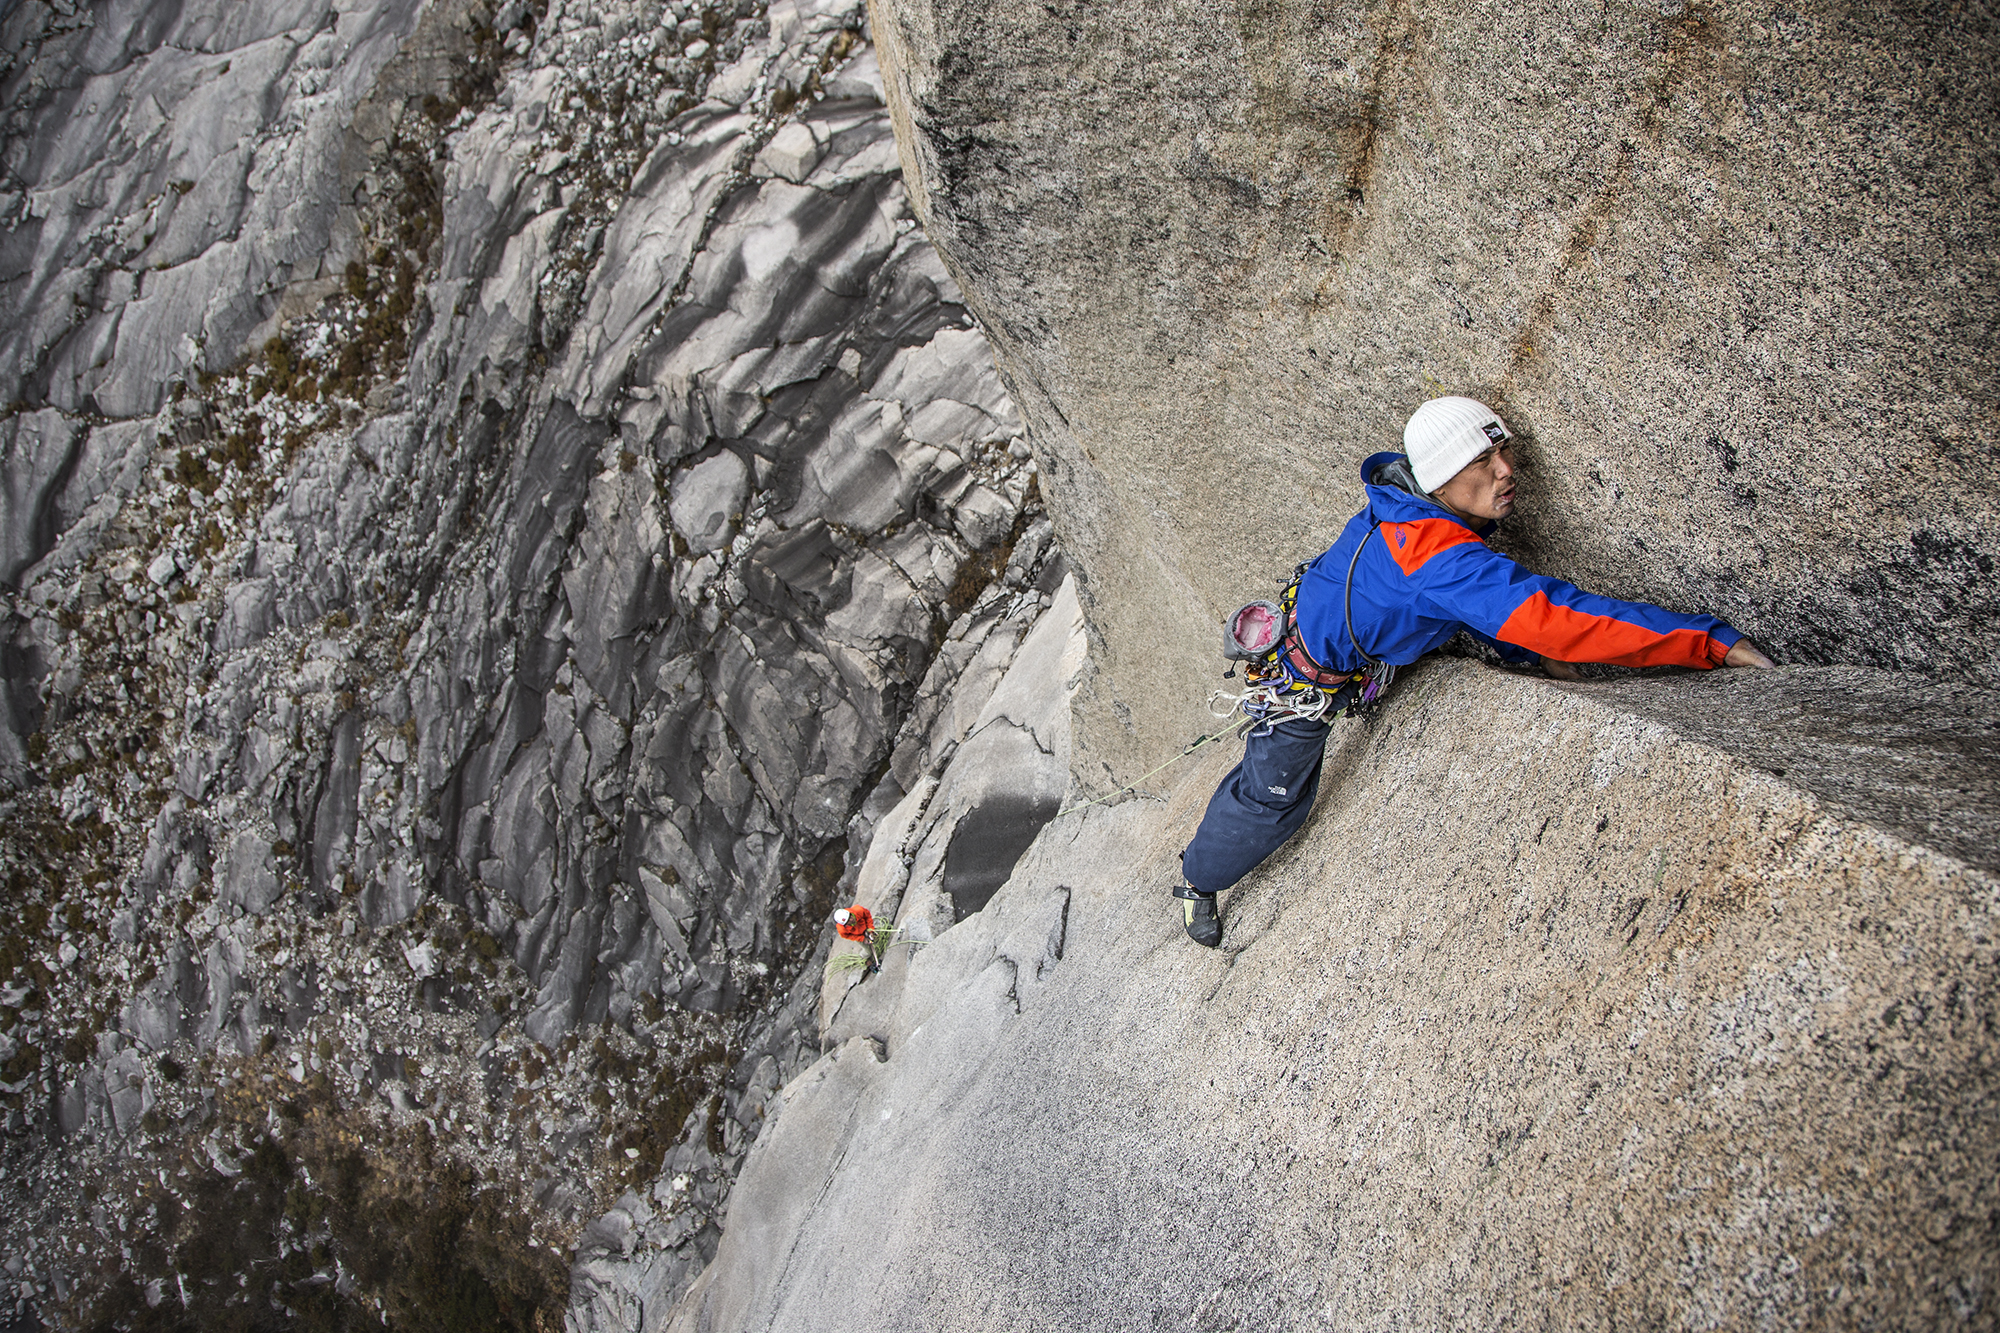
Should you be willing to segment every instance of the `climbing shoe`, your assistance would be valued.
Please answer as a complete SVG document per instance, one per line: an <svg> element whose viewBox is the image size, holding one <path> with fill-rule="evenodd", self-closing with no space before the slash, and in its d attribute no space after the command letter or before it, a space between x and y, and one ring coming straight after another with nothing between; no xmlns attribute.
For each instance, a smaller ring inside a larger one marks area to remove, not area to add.
<svg viewBox="0 0 2000 1333"><path fill-rule="evenodd" d="M1218 947L1222 937L1222 928L1216 904L1216 895L1202 892L1185 884L1173 889L1173 897L1182 901L1184 927L1189 937L1199 944L1211 948Z"/></svg>

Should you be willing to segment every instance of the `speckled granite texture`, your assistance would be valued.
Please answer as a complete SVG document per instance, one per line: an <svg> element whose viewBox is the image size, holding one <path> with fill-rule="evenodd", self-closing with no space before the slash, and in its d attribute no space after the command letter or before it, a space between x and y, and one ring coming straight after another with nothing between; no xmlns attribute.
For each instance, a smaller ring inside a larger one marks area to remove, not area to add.
<svg viewBox="0 0 2000 1333"><path fill-rule="evenodd" d="M1921 669L1995 685L1996 408L1994 404L1997 36L1992 11L1963 6L1875 11L1737 0L1598 6L1465 0L1051 5L1025 0L873 0L872 13L913 196L933 238L990 331L1033 429L1065 548L1080 567L1099 671L1084 692L1080 762L1130 777L1202 728L1194 677L1209 675L1214 623L1323 546L1360 501L1355 464L1398 441L1409 411L1441 392L1484 397L1522 434L1527 478L1509 542L1540 567L1599 591L1721 614L1788 661Z"/></svg>
<svg viewBox="0 0 2000 1333"><path fill-rule="evenodd" d="M1723 721L1749 732L1825 696L1828 673L1791 668L1755 696L1700 677L1629 712L1630 700L1446 662L1420 670L1374 720L1336 729L1319 810L1293 845L1223 899L1227 936L1215 954L1185 940L1167 895L1179 851L1231 754L1207 751L1160 800L1071 814L1051 824L989 907L875 980L874 1020L790 1084L740 1178L715 1265L682 1305L674 1330L1983 1328L1996 1310L1994 1009L2000 882L1692 738ZM1991 821L1992 787L1940 799L1943 818ZM1876 742L1858 760L1902 763L1896 742Z"/></svg>

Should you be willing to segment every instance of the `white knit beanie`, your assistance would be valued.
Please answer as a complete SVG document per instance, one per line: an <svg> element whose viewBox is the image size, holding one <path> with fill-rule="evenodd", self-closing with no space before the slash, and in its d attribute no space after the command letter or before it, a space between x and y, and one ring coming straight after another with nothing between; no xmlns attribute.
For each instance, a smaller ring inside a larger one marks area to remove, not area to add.
<svg viewBox="0 0 2000 1333"><path fill-rule="evenodd" d="M1413 414L1404 429L1404 444L1417 485L1427 495L1446 483L1478 455L1512 436L1497 414L1477 400L1452 395L1425 402Z"/></svg>

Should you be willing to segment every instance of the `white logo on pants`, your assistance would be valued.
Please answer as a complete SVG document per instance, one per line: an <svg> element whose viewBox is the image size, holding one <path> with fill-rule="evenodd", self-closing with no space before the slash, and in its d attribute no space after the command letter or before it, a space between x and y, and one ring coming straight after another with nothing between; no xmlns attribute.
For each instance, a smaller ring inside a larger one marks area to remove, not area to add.
<svg viewBox="0 0 2000 1333"><path fill-rule="evenodd" d="M1284 796L1288 794L1286 788L1282 786L1272 786L1267 788L1268 792L1275 795Z"/></svg>

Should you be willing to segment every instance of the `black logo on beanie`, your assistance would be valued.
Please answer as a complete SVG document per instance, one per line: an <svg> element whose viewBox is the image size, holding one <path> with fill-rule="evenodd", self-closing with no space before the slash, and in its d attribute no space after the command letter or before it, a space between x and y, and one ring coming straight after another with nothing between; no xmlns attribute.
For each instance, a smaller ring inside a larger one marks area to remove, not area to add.
<svg viewBox="0 0 2000 1333"><path fill-rule="evenodd" d="M1484 423L1481 428L1490 442L1497 445L1506 441L1509 437L1503 426L1497 420Z"/></svg>

